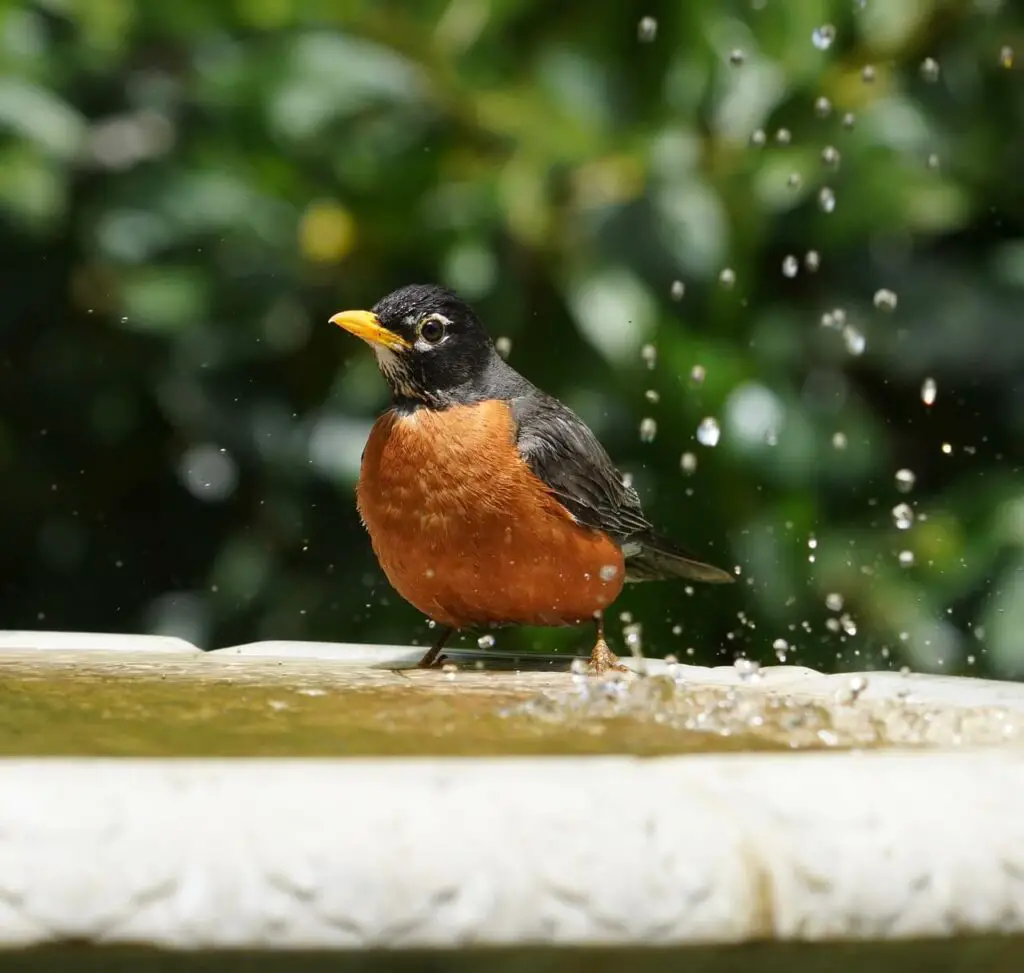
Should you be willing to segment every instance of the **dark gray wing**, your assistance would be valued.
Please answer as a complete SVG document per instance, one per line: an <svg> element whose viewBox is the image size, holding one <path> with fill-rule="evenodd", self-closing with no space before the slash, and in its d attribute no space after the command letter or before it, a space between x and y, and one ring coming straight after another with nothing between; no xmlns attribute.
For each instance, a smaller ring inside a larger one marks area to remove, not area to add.
<svg viewBox="0 0 1024 973"><path fill-rule="evenodd" d="M621 546L626 559L626 581L637 581L679 577L715 583L734 581L732 575L697 560L667 539L657 535L644 515L637 491L623 482L623 477L589 427L574 412L552 397L536 391L510 400L511 410L517 425L517 444L520 454L536 476L546 483L554 495L581 524L608 534Z"/></svg>
<svg viewBox="0 0 1024 973"><path fill-rule="evenodd" d="M537 392L512 400L512 412L517 424L517 445L521 455L536 475L547 484L558 499L581 524L606 532L621 544L636 533L650 529L651 525L644 516L637 491L623 482L623 478L594 434L578 416L557 400L542 393Z"/></svg>

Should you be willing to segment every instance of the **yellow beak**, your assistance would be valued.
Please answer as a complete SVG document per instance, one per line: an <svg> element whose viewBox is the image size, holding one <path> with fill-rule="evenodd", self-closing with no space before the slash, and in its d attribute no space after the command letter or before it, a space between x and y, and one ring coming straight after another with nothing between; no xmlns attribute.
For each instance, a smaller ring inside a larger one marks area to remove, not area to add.
<svg viewBox="0 0 1024 973"><path fill-rule="evenodd" d="M411 346L404 338L382 326L376 315L369 311L361 310L350 310L337 313L330 318L330 323L337 325L357 337L373 345L379 345L394 351L408 350Z"/></svg>

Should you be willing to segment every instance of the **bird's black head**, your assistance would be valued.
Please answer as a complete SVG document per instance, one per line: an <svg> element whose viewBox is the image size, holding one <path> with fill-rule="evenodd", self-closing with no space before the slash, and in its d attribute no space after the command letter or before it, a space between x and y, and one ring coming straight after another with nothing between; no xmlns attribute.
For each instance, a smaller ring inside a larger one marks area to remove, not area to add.
<svg viewBox="0 0 1024 973"><path fill-rule="evenodd" d="M393 292L379 301L371 311L343 311L333 316L330 321L370 344L397 404L413 407L417 405L439 408L495 397L494 383L500 381L506 367L489 337L470 306L452 291L435 285L409 285Z"/></svg>

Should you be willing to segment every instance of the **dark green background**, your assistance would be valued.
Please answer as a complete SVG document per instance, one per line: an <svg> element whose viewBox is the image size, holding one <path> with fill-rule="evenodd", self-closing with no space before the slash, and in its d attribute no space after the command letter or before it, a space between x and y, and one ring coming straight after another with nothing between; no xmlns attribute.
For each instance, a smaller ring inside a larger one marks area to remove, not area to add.
<svg viewBox="0 0 1024 973"><path fill-rule="evenodd" d="M543 0L49 2L0 5L0 626L179 633L205 646L272 637L401 641L428 636L423 620L387 588L355 515L352 492L362 440L386 396L368 350L325 322L336 309L366 306L400 283L441 279L473 300L494 334L512 339L512 364L582 413L637 484L653 519L689 547L742 575L730 590L659 584L631 590L619 603L642 623L645 650L716 662L744 653L767 663L780 637L795 647L790 660L828 668L886 665L1008 675L1024 673L1024 449L1024 7L1008 2L704 0L559 4ZM583 632L504 632L499 647L588 648ZM867 341L860 356L820 317L836 307ZM722 440L712 449L694 440L702 417L718 417ZM897 531L890 510L901 500L914 505L915 526ZM917 474L914 492L898 494L893 474L904 466ZM832 23L836 41L820 51L811 33ZM892 312L873 306L880 287L898 295ZM659 425L653 442L641 442L639 424L648 415ZM926 377L938 383L933 407L919 397ZM834 213L819 208L821 186L835 190ZM654 39L637 36L642 16L658 21ZM683 451L699 458L693 476L679 470ZM794 279L781 272L788 254L802 263ZM821 161L825 146L839 150L838 170ZM817 273L802 266L809 249L821 254ZM646 342L658 349L653 370L640 355Z"/></svg>

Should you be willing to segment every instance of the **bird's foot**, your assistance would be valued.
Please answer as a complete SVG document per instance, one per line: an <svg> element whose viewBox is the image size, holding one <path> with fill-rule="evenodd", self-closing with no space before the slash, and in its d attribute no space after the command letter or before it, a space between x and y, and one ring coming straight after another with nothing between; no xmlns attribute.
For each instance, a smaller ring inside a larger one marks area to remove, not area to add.
<svg viewBox="0 0 1024 973"><path fill-rule="evenodd" d="M596 641L592 651L589 670L592 675L601 675L609 671L618 671L623 672L628 671L628 667L624 665L612 651L603 637Z"/></svg>
<svg viewBox="0 0 1024 973"><path fill-rule="evenodd" d="M439 654L433 657L431 653L427 653L415 666L419 669L440 669L448 661L446 656Z"/></svg>

